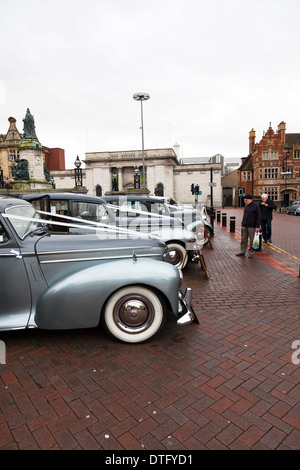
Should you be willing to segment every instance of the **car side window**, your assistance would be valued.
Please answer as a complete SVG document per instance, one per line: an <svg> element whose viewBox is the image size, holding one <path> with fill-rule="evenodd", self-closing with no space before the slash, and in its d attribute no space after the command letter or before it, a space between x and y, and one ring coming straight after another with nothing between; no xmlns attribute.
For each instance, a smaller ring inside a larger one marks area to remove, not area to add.
<svg viewBox="0 0 300 470"><path fill-rule="evenodd" d="M4 243L8 241L8 237L6 232L1 223L0 221L0 244Z"/></svg>
<svg viewBox="0 0 300 470"><path fill-rule="evenodd" d="M109 220L109 215L104 205L100 204L93 203L87 202L88 203L83 202L73 201L72 209L72 213L73 217L80 218L91 221L98 222L105 222Z"/></svg>
<svg viewBox="0 0 300 470"><path fill-rule="evenodd" d="M67 216L69 215L68 210L68 201L66 200L51 200L50 205L51 205L51 209L50 210L53 215L60 215Z"/></svg>
<svg viewBox="0 0 300 470"><path fill-rule="evenodd" d="M121 215L125 215L126 212L126 216L129 217L136 218L138 214L133 211L137 210L141 210L140 209L135 201L125 201L121 206ZM125 211L129 210L128 211L128 212Z"/></svg>

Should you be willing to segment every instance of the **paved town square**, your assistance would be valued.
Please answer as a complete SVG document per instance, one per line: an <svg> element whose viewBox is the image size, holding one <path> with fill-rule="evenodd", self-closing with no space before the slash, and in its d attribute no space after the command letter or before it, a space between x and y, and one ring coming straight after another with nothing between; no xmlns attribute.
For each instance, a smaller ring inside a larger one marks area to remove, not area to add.
<svg viewBox="0 0 300 470"><path fill-rule="evenodd" d="M180 328L171 316L160 334L145 344L121 344L108 337L104 331L93 329L66 331L23 330L2 333L1 338L6 344L6 364L0 364L0 450L7 450L127 450L165 451L174 452L200 450L299 450L300 436L300 319L299 272L300 263L299 230L300 218L276 212L273 221L273 245L266 245L252 258L238 258L240 222L243 209L225 208L221 212L227 214L227 227L215 221L215 234L210 245L204 246L203 253L209 275L209 280L196 264L191 264L184 270L184 283L193 288L193 304L199 323ZM229 216L235 216L236 230L232 234L229 229Z"/></svg>

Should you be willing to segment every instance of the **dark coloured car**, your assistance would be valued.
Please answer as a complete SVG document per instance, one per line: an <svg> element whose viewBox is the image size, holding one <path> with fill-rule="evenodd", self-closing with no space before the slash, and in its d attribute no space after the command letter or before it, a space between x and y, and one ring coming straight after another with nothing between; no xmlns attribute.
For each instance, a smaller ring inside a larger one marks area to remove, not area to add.
<svg viewBox="0 0 300 470"><path fill-rule="evenodd" d="M165 244L159 240L143 236L132 238L123 233L116 233L114 237L104 230L91 234L76 234L51 232L48 228L53 222L42 219L32 205L25 200L0 196L0 273L1 277L0 290L0 330L8 330L30 328L55 329L72 329L97 327L101 322L109 334L124 342L138 343L152 338L162 327L169 310L177 319L178 324L186 324L197 320L190 306L191 290L181 291L182 274L180 270L163 261Z"/></svg>

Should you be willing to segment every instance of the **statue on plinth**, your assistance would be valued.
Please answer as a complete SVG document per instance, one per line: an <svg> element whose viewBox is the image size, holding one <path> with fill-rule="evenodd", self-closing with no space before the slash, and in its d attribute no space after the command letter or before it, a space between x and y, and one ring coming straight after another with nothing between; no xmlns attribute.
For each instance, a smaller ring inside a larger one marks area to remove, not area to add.
<svg viewBox="0 0 300 470"><path fill-rule="evenodd" d="M39 141L38 140L38 139L35 132L35 125L34 118L30 112L29 108L27 108L27 110L24 120L23 118L24 125L23 130L24 134L23 135L23 139L31 139Z"/></svg>

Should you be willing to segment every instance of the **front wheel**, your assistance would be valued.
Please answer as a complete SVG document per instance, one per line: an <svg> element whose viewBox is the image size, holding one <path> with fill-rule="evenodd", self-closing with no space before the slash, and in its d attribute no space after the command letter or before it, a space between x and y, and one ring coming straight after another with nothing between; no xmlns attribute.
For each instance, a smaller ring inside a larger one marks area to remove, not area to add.
<svg viewBox="0 0 300 470"><path fill-rule="evenodd" d="M155 293L148 289L140 286L130 286L121 289L112 295L106 305L103 316L103 321L105 329L114 337L124 342L131 343L138 343L148 340L158 333L165 321L166 317L166 312L161 300Z"/></svg>
<svg viewBox="0 0 300 470"><path fill-rule="evenodd" d="M181 245L177 243L167 243L167 247L168 249L167 253L165 257L165 261L171 264L177 268L179 269L183 269L186 265L188 260L187 252L185 248Z"/></svg>

